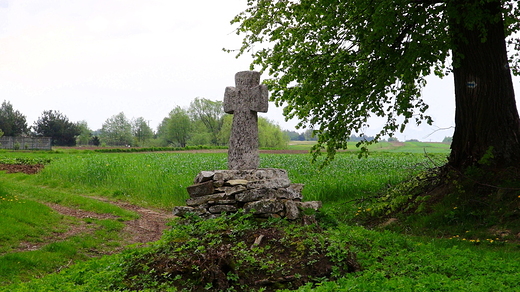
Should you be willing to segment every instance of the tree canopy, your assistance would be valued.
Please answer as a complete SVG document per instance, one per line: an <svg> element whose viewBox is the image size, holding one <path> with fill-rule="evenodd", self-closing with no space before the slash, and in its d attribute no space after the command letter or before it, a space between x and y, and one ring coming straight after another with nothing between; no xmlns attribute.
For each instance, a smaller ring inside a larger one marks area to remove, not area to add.
<svg viewBox="0 0 520 292"><path fill-rule="evenodd" d="M76 138L76 144L79 145L87 145L93 142L92 139L92 131L89 127L87 121L83 120L76 123L79 133Z"/></svg>
<svg viewBox="0 0 520 292"><path fill-rule="evenodd" d="M102 126L100 137L101 142L108 144L106 145L123 146L132 145L133 140L132 131L132 127L129 120L128 120L123 112L113 116L105 121Z"/></svg>
<svg viewBox="0 0 520 292"><path fill-rule="evenodd" d="M259 147L268 148L285 148L289 140L289 135L281 129L279 125L275 123L275 122L261 116L258 116L258 139ZM219 143L220 144L224 145L229 143L231 132L233 117L234 116L230 114L226 114L223 118L223 125L218 135Z"/></svg>
<svg viewBox="0 0 520 292"><path fill-rule="evenodd" d="M132 133L135 141L134 145L142 145L147 141L153 138L154 134L153 130L149 127L148 123L143 117L139 117L139 118L132 119L131 123L132 129Z"/></svg>
<svg viewBox="0 0 520 292"><path fill-rule="evenodd" d="M183 147L189 145L215 145L219 146L228 144L230 136L233 116L224 113L222 109L222 102L209 100L202 98L197 98L188 109L184 109L178 106L174 108L158 127L157 135L164 146L169 145L179 146ZM273 122L262 117L258 117L259 125L259 147L265 147L280 148L287 146L288 137L284 134L279 126Z"/></svg>
<svg viewBox="0 0 520 292"><path fill-rule="evenodd" d="M51 137L53 146L76 146L76 136L80 134L80 129L77 124L70 122L68 118L65 115L58 111L50 110L46 110L42 114L34 124L33 128L36 134L42 136Z"/></svg>
<svg viewBox="0 0 520 292"><path fill-rule="evenodd" d="M168 144L177 145L181 147L185 147L192 133L192 123L189 116L187 111L178 106L170 112L168 117L164 118L158 130L158 135Z"/></svg>
<svg viewBox="0 0 520 292"><path fill-rule="evenodd" d="M222 101L213 101L205 98L201 98L197 97L195 100L191 102L189 107L188 112L192 120L201 122L208 130L211 136L211 144L218 145L218 134L222 126L223 120L222 118L224 114Z"/></svg>
<svg viewBox="0 0 520 292"><path fill-rule="evenodd" d="M2 130L5 136L19 136L25 134L29 132L29 128L28 128L25 115L24 115L17 110L15 110L10 102L4 100L0 108L0 130Z"/></svg>
<svg viewBox="0 0 520 292"><path fill-rule="evenodd" d="M477 61L461 44L470 43L472 37L477 37L481 43L492 43L491 35L496 33L491 27L501 27L503 39L519 29L520 12L516 1L480 0L363 0L341 1L319 0L249 0L247 9L231 22L240 24L236 32L243 35L243 42L237 56L249 53L253 56L253 64L268 72L273 77L265 81L272 92L272 98L278 106L284 105L284 115L288 118L299 118L299 127L315 128L318 139L317 150L326 145L331 158L337 149L345 148L352 133L362 134L370 126L369 117L384 117L387 121L374 138L378 140L387 135L391 136L397 131L403 131L408 123L432 123L432 119L425 113L429 106L421 99L421 91L426 84L425 77L434 74L441 77L464 65L463 61L493 64L502 56L502 51ZM509 69L507 60L498 67ZM516 43L518 49L518 41L511 39L510 43ZM514 62L510 65L518 72Z"/></svg>

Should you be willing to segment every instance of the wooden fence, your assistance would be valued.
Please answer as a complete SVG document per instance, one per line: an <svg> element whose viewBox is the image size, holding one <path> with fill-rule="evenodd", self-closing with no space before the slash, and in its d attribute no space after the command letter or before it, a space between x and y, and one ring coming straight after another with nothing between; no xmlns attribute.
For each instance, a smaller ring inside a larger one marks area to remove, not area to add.
<svg viewBox="0 0 520 292"><path fill-rule="evenodd" d="M36 149L41 150L51 150L51 137L20 137L4 136L0 138L0 149L26 150L32 150Z"/></svg>

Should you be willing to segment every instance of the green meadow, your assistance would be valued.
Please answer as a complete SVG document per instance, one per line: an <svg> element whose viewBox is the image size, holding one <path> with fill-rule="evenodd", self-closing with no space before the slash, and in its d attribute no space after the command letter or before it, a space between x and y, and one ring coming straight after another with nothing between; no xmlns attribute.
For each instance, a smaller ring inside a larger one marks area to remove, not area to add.
<svg viewBox="0 0 520 292"><path fill-rule="evenodd" d="M226 153L151 152L147 153L103 153L75 150L59 150L48 152L0 152L0 163L42 162L46 164L42 171L34 175L0 173L0 291L129 291L124 285L125 261L153 247L125 247L124 221L137 218L138 214L110 204L106 200L127 202L149 208L170 211L174 206L183 205L187 196L186 189L200 170L226 169ZM359 272L336 276L334 281L316 279L314 284L301 287L299 291L520 291L517 284L520 277L520 245L512 240L499 237L477 238L473 230L442 232L442 226L433 234L408 231L395 232L383 228L367 229L356 224L356 216L368 209L370 200L384 190L445 162L449 147L439 143L408 142L396 144L379 143L371 146L371 154L366 158L359 158L355 151L339 152L332 163L321 169L319 163L312 164L310 154L261 154L261 167L284 168L293 182L306 184L303 193L305 200L321 200L324 205L322 212L327 220L325 231L330 240L354 252L362 268ZM50 208L50 203L100 214L111 214L111 219L81 219L60 214ZM86 231L64 239L59 237L73 226L86 226ZM289 149L308 150L312 145L290 145ZM172 288L163 287L157 291L176 291ZM38 248L24 249L19 247L32 245Z"/></svg>
<svg viewBox="0 0 520 292"><path fill-rule="evenodd" d="M381 142L375 143L368 146L369 151L374 152L396 152L419 153L443 153L448 154L450 151L450 145L445 143L433 142L388 142L385 141ZM288 146L288 149L293 150L310 150L312 146L317 143L314 141L291 141ZM347 151L352 152L359 151L356 147L357 142L349 142Z"/></svg>

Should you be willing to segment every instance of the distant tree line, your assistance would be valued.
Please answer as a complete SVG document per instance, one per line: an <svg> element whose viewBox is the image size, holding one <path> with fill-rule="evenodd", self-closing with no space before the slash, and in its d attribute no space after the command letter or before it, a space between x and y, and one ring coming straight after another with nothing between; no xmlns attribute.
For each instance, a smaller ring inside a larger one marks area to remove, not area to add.
<svg viewBox="0 0 520 292"><path fill-rule="evenodd" d="M194 145L215 145L220 146L227 145L231 133L232 115L224 113L221 101L213 101L202 98L196 98L186 110L180 107L174 108L167 117L163 119L157 130L157 146L169 146L167 145L182 147ZM270 147L277 148L286 146L289 138L281 129L277 124L263 117L258 117L259 135L259 147Z"/></svg>
<svg viewBox="0 0 520 292"><path fill-rule="evenodd" d="M315 141L318 139L317 138L314 134L314 130L312 129L308 129L302 132L284 130L284 133L288 136L291 141ZM355 142L364 141L371 141L375 138L372 136L358 135L351 135L349 139L349 141Z"/></svg>
<svg viewBox="0 0 520 292"><path fill-rule="evenodd" d="M156 146L160 147L171 146L181 147L203 145L214 145L223 146L228 144L231 128L232 116L223 112L222 102L201 98L196 98L187 109L176 107L163 120L154 132L145 118L141 117L129 119L121 112L107 119L102 125L101 129L94 131L89 128L86 121L72 122L61 112L54 110L45 110L32 126L27 125L26 117L21 113L13 108L10 102L4 101L0 108L0 131L6 136L39 136L52 137L52 146L68 146L83 145L106 146ZM286 147L289 138L276 123L259 116L259 139L260 147Z"/></svg>

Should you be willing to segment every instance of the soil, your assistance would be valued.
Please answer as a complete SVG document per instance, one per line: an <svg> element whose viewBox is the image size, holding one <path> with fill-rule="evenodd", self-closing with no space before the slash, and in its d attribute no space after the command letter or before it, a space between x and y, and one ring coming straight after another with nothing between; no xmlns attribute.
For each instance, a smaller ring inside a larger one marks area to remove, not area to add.
<svg viewBox="0 0 520 292"><path fill-rule="evenodd" d="M28 174L34 174L38 172L45 167L44 166L43 164L28 165L24 164L0 164L0 171L5 171L8 173L15 173L22 172Z"/></svg>
<svg viewBox="0 0 520 292"><path fill-rule="evenodd" d="M128 241L129 244L140 243L145 243L159 240L164 230L168 228L166 224L174 217L171 210L170 211L160 210L154 210L145 208L125 202L115 202L107 200L103 198L97 198L99 199L116 205L124 209L130 210L138 213L140 217L134 220L124 222L126 226L123 231L131 235Z"/></svg>
<svg viewBox="0 0 520 292"><path fill-rule="evenodd" d="M128 264L128 270L123 281L125 289L140 291L146 288L158 288L144 286L150 284L149 277L154 278L154 284L170 286L189 291L277 291L281 289L295 289L307 283L315 283L327 279L334 280L333 271L341 275L362 270L354 254L348 251L347 245L342 255L343 260L339 262L328 256L328 241L316 239L317 234L322 232L320 228L301 230L297 236L287 233L278 226L268 224L264 222L253 229L243 232L233 229L210 231L204 234L192 233L184 229L177 234L189 233L187 237L174 238L165 246L134 258Z"/></svg>

